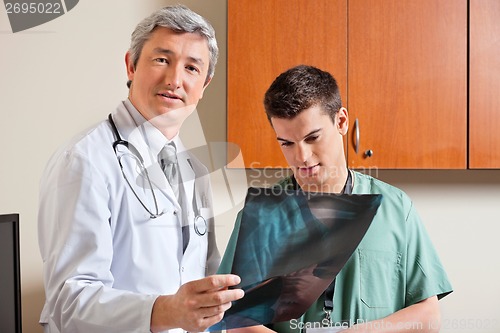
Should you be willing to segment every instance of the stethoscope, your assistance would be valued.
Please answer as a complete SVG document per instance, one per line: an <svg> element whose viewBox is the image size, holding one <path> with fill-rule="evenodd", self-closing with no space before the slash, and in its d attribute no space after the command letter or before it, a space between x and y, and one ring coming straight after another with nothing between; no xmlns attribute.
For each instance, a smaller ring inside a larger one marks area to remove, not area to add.
<svg viewBox="0 0 500 333"><path fill-rule="evenodd" d="M147 170L144 165L144 161L141 155L134 145L127 141L122 139L119 133L111 114L108 115L108 120L111 125L112 130L116 138L112 145L120 167L123 176L129 187L141 205L147 212L150 216L151 219L155 219L161 216L166 212L162 211L159 211L157 199ZM122 156L118 156L118 146L123 145L126 149L130 151L131 155L138 164L140 173L144 175L148 183L149 188L151 191L154 202L154 211L146 206L137 193L125 173L122 162ZM196 181L194 181L193 198L192 203L195 214L194 223L194 229L197 235L201 236L205 235L208 229L208 225L206 219L201 215L198 203L198 198L196 190ZM187 161L192 167L190 160Z"/></svg>

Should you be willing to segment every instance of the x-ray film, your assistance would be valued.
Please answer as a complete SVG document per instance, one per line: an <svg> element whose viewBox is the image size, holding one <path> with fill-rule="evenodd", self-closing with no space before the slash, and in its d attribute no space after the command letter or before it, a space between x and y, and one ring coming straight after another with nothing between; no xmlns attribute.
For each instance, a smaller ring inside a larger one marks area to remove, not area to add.
<svg viewBox="0 0 500 333"><path fill-rule="evenodd" d="M382 195L340 195L324 193L315 193L272 188L249 188L245 201L231 272L241 277L241 283L237 286L245 291L245 297L233 303L221 322L209 328L209 331L228 329L285 321L300 317L320 296L331 283L355 250L368 229L382 200Z"/></svg>

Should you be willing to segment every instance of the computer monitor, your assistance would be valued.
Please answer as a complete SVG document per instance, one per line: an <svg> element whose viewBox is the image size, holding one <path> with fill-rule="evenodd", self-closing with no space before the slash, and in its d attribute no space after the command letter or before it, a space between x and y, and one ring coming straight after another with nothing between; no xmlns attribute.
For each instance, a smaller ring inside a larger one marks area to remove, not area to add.
<svg viewBox="0 0 500 333"><path fill-rule="evenodd" d="M0 215L0 310L0 332L4 332L21 333L21 302L19 244L19 214L9 214L7 215Z"/></svg>

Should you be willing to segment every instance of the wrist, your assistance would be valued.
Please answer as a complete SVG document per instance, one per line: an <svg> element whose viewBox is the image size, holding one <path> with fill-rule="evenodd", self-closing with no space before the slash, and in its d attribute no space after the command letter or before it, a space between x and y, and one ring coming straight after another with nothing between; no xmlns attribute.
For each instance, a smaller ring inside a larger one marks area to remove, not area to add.
<svg viewBox="0 0 500 333"><path fill-rule="evenodd" d="M157 297L153 305L151 313L150 328L151 332L155 333L170 329L177 327L173 321L173 319L171 315L171 311L168 311L170 302L172 296L168 295L162 295Z"/></svg>

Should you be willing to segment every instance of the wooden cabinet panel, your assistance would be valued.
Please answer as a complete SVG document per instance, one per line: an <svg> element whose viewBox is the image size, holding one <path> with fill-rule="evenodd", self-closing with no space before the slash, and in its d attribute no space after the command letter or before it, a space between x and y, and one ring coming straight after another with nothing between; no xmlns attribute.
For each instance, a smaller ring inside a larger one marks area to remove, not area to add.
<svg viewBox="0 0 500 333"><path fill-rule="evenodd" d="M500 136L499 132L500 124L500 2L496 0L470 0L470 65L469 108L469 168L500 168Z"/></svg>
<svg viewBox="0 0 500 333"><path fill-rule="evenodd" d="M238 144L241 148L246 167L262 168L267 167L283 167L288 166L282 155L274 133L266 118L262 101L266 90L279 74L289 68L299 64L313 65L331 72L336 78L345 98L346 94L347 56L347 0L272 0L228 0L228 124L228 141Z"/></svg>
<svg viewBox="0 0 500 333"><path fill-rule="evenodd" d="M466 169L467 132L467 0L350 0L348 16L349 41L348 46L348 109L350 117L350 130L348 142L348 162L351 167L362 168L372 167L406 169L418 168L439 169ZM355 119L359 119L359 150L355 153L356 129L354 125ZM373 150L373 157L364 156L367 150Z"/></svg>

